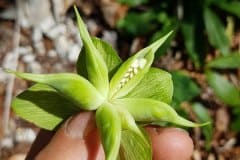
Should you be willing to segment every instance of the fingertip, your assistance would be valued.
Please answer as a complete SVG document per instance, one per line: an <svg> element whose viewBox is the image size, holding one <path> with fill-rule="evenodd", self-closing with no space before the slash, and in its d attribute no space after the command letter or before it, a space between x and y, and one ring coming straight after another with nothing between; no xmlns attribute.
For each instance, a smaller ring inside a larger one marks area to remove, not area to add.
<svg viewBox="0 0 240 160"><path fill-rule="evenodd" d="M152 144L153 150L153 160L188 160L191 158L193 151L194 147L193 142L191 138L187 132L181 129L177 128L170 127L166 128L161 128L147 127L146 129L150 136Z"/></svg>
<svg viewBox="0 0 240 160"><path fill-rule="evenodd" d="M81 113L71 118L64 123L59 129L53 137L48 145L37 155L36 160L48 160L52 159L53 156L55 160L62 160L69 159L73 160L84 159L90 159L94 160L98 157L100 156L101 158L101 144L100 139L97 132L94 116L94 114L90 112L81 112Z"/></svg>

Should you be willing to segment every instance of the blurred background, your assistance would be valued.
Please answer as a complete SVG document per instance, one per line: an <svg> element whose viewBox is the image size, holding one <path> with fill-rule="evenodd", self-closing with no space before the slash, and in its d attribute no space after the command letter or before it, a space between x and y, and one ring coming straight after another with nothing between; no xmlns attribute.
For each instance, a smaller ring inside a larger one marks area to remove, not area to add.
<svg viewBox="0 0 240 160"><path fill-rule="evenodd" d="M71 72L75 72L75 64L82 45L76 25L75 16L73 12L73 4L77 5L91 35L99 37L108 42L117 50L121 58L124 59L173 29L174 33L163 47L157 51L154 66L164 69L172 73L174 85L174 93L172 105L182 116L197 122L212 121L211 125L200 128L189 129L189 133L194 141L195 148L192 160L240 160L240 28L240 0L234 0L153 0L34 0L0 0L0 67L9 68L20 71L36 73ZM0 69L0 160L22 160L28 151L39 129L16 116L11 110L11 99L19 93L31 85L31 83L18 79L6 74Z"/></svg>

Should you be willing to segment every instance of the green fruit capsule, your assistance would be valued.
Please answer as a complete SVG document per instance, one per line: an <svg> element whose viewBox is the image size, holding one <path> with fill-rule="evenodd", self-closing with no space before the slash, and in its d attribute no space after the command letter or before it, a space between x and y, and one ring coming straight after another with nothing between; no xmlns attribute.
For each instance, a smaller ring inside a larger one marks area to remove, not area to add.
<svg viewBox="0 0 240 160"><path fill-rule="evenodd" d="M102 141L105 154L106 160L116 160L117 158L120 146L121 136L121 121L119 116L116 110L112 105L108 103L105 103L99 107L96 112L96 120L97 126L100 131L101 139Z"/></svg>
<svg viewBox="0 0 240 160"><path fill-rule="evenodd" d="M194 123L181 117L177 113L172 107L165 103L151 99L141 98L125 98L123 99L119 99L115 101L116 105L121 105L121 106L129 111L136 121L141 122L148 123L157 122L155 123L162 122L170 122L178 125L190 127L196 127L208 124L209 123L200 124Z"/></svg>
<svg viewBox="0 0 240 160"><path fill-rule="evenodd" d="M105 63L103 58L99 52L96 48L82 20L76 7L77 6L74 6L75 14L76 14L79 31L83 42L84 51L87 69L87 75L88 79L97 89L105 98L108 94L109 86L108 71L106 63Z"/></svg>
<svg viewBox="0 0 240 160"><path fill-rule="evenodd" d="M109 97L112 99L119 98L124 96L132 90L141 80L148 71L154 59L154 54L156 51L164 42L169 36L172 32L170 32L162 38L158 40L149 46L141 50L133 56L128 59L127 61L122 64L118 70L114 75L110 82L110 93Z"/></svg>
<svg viewBox="0 0 240 160"><path fill-rule="evenodd" d="M91 83L90 83L85 79L78 75L69 73L48 74L40 74L22 73L6 69L5 71L9 73L11 73L21 78L35 82L45 84L50 86L55 89L64 97L71 101L79 107L83 109L89 110L93 110L97 108L100 104L102 104L104 100L103 96L101 96Z"/></svg>

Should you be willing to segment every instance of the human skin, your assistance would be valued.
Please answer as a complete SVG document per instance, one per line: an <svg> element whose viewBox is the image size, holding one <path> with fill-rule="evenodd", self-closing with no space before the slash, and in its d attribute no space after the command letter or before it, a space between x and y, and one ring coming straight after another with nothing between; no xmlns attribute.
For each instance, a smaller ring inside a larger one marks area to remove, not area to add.
<svg viewBox="0 0 240 160"><path fill-rule="evenodd" d="M81 113L73 117L68 120L58 129L56 133L48 131L41 130L31 148L26 160L69 160L67 159L76 160L105 160L104 151L101 142L100 136L96 126L95 120L93 112L81 112ZM145 128L150 137L153 149L153 160L190 160L193 150L193 142L188 133L181 129L175 128L160 128L152 126L145 127Z"/></svg>

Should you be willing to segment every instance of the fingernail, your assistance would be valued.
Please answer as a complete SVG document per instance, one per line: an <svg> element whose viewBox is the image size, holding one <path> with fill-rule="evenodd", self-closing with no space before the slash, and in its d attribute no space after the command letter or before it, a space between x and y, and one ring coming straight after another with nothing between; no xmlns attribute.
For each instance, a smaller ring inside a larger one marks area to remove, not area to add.
<svg viewBox="0 0 240 160"><path fill-rule="evenodd" d="M68 136L74 138L83 138L88 134L90 130L94 128L94 122L93 113L87 112L83 112L79 114L75 116L74 116L67 120L67 122L65 124L65 131Z"/></svg>

